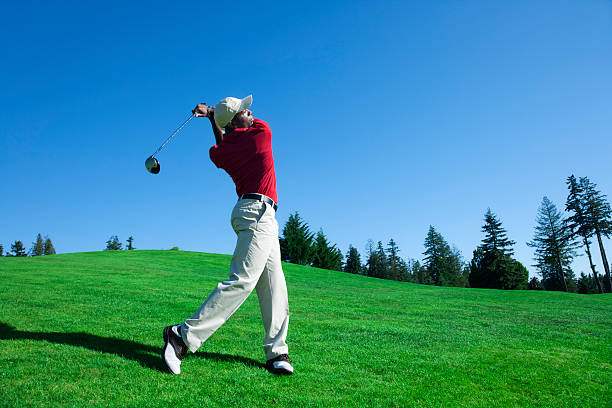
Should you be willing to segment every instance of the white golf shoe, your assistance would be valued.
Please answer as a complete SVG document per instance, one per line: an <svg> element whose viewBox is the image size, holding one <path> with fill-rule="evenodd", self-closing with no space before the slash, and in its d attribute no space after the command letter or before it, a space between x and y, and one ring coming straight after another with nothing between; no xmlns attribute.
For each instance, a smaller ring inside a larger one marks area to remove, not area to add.
<svg viewBox="0 0 612 408"><path fill-rule="evenodd" d="M281 355L267 361L266 364L266 369L270 372L274 374L281 375L291 375L294 370L290 362L289 356L286 353Z"/></svg>
<svg viewBox="0 0 612 408"><path fill-rule="evenodd" d="M168 326L164 328L163 337L165 344L162 353L162 358L168 369L173 374L180 374L180 367L182 360L187 352L188 349L181 337L178 324L174 326Z"/></svg>

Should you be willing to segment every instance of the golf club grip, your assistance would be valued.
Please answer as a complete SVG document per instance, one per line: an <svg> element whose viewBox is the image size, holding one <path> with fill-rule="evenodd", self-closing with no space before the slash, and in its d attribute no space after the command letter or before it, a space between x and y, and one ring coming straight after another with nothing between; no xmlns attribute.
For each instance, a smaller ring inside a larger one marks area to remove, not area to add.
<svg viewBox="0 0 612 408"><path fill-rule="evenodd" d="M166 140L156 151L151 157L153 157L171 140L187 123L195 117L195 114L193 114L179 126Z"/></svg>

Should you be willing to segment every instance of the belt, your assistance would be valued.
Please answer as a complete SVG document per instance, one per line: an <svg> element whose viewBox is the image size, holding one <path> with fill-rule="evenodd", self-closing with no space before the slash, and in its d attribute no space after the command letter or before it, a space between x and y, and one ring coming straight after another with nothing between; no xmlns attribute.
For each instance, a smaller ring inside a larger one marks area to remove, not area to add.
<svg viewBox="0 0 612 408"><path fill-rule="evenodd" d="M249 194L244 194L237 200L248 199L254 199L270 204L274 209L276 213L278 206L271 198L261 194L252 193L247 193Z"/></svg>

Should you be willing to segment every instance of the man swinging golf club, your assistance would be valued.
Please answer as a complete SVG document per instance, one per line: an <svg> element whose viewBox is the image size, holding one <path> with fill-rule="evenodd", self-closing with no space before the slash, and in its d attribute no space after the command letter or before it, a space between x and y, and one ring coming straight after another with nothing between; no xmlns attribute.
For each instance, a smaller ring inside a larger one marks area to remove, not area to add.
<svg viewBox="0 0 612 408"><path fill-rule="evenodd" d="M203 103L197 105L192 112L196 117L209 117L217 144L210 148L210 157L214 164L228 173L235 183L238 200L231 213L231 225L237 235L237 242L230 266L230 279L219 283L215 289L195 313L182 324L165 327L163 334L165 344L161 355L171 373L179 375L181 362L188 349L195 352L238 308L255 288L257 293L265 331L264 346L267 361L266 368L274 374L293 374L293 368L289 361L286 339L289 317L287 290L281 262L278 234L278 224L275 218L277 197L275 172L271 144L271 129L267 123L254 117L248 108L252 102L252 95L242 99L230 97L224 99L213 108Z"/></svg>

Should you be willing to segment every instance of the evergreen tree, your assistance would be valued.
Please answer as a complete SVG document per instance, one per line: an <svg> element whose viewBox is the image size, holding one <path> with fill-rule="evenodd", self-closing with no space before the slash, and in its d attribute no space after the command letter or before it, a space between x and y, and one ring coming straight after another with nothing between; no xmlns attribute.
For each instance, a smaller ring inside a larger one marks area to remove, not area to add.
<svg viewBox="0 0 612 408"><path fill-rule="evenodd" d="M531 280L529 280L527 287L528 290L543 290L543 288L540 281L539 281L537 277L534 276Z"/></svg>
<svg viewBox="0 0 612 408"><path fill-rule="evenodd" d="M322 229L317 233L313 247L312 266L318 268L342 271L342 255L340 250L336 248L335 244L330 246Z"/></svg>
<svg viewBox="0 0 612 408"><path fill-rule="evenodd" d="M106 246L105 250L122 250L122 244L119 240L117 235L112 235L106 242Z"/></svg>
<svg viewBox="0 0 612 408"><path fill-rule="evenodd" d="M365 274L369 277L375 277L375 272L378 267L379 262L378 257L378 253L377 255L376 251L371 251L373 252L370 252L365 265Z"/></svg>
<svg viewBox="0 0 612 408"><path fill-rule="evenodd" d="M417 260L412 264L411 271L413 278L413 282L420 284L424 284L431 285L433 284L433 280L429 274L426 268Z"/></svg>
<svg viewBox="0 0 612 408"><path fill-rule="evenodd" d="M492 253L501 251L501 255L512 256L514 251L511 247L515 244L515 241L510 240L507 238L505 229L501 227L502 223L497 218L495 214L488 207L485 217L485 223L482 228L482 232L486 234L482 242L481 247L485 253Z"/></svg>
<svg viewBox="0 0 612 408"><path fill-rule="evenodd" d="M609 203L606 198L607 197L597 190L597 186L586 177L581 177L580 182L583 191L583 195L582 199L587 221L589 227L594 233L597 238L605 274L605 278L603 279L605 292L610 293L612 290L612 283L610 275L610 270L607 259L601 236L609 238L612 233L612 210Z"/></svg>
<svg viewBox="0 0 612 408"><path fill-rule="evenodd" d="M39 233L36 238L35 242L32 244L33 246L30 252L32 256L40 256L44 255L44 243L41 234Z"/></svg>
<svg viewBox="0 0 612 408"><path fill-rule="evenodd" d="M473 252L473 256L470 265L470 272L468 276L468 279L470 287L487 288L493 288L496 286L495 277L486 267L484 260L485 254L481 247L477 247Z"/></svg>
<svg viewBox="0 0 612 408"><path fill-rule="evenodd" d="M576 255L575 251L577 247L572 231L568 228L556 206L545 196L538 212L537 222L533 241L527 243L528 246L535 248L535 256L536 266L542 279L542 285L548 290L559 290L568 291L568 281L573 280L573 273L570 267L571 262Z"/></svg>
<svg viewBox="0 0 612 408"><path fill-rule="evenodd" d="M376 277L383 279L389 279L389 263L386 254L385 250L381 241L378 241L376 251L379 261L379 265L376 271Z"/></svg>
<svg viewBox="0 0 612 408"><path fill-rule="evenodd" d="M387 262L385 253L380 240L378 243L377 249L370 248L369 258L366 263L367 265L367 276L379 278L384 279L387 273Z"/></svg>
<svg viewBox="0 0 612 408"><path fill-rule="evenodd" d="M568 291L568 292L572 293L576 293L577 291L577 279L575 275L572 270L571 279L567 279Z"/></svg>
<svg viewBox="0 0 612 408"><path fill-rule="evenodd" d="M367 259L375 250L374 246L374 242L372 239L368 239L365 246L365 252Z"/></svg>
<svg viewBox="0 0 612 408"><path fill-rule="evenodd" d="M434 285L443 286L464 286L462 282L462 277L463 261L460 253L456 248L452 250L441 234L437 232L433 226L430 226L428 233L425 240L424 265L427 272Z"/></svg>
<svg viewBox="0 0 612 408"><path fill-rule="evenodd" d="M127 250L134 250L133 243L134 239L133 236L130 236L127 240Z"/></svg>
<svg viewBox="0 0 612 408"><path fill-rule="evenodd" d="M281 256L284 261L304 265L310 265L312 261L313 251L313 242L314 234L310 232L308 224L302 220L297 211L295 214L291 214L283 229L283 241L281 247Z"/></svg>
<svg viewBox="0 0 612 408"><path fill-rule="evenodd" d="M51 255L56 254L53 244L51 240L48 236L46 236L43 248L43 254L46 255Z"/></svg>
<svg viewBox="0 0 612 408"><path fill-rule="evenodd" d="M443 283L447 283L443 286L451 286L464 287L468 286L468 279L469 269L466 269L466 264L459 249L453 246L450 251L447 261L446 273L443 276Z"/></svg>
<svg viewBox="0 0 612 408"><path fill-rule="evenodd" d="M22 241L19 241L19 240L14 242L11 246L11 251L13 252L13 256L18 257L24 257L28 256L23 245Z"/></svg>
<svg viewBox="0 0 612 408"><path fill-rule="evenodd" d="M430 225L428 233L426 237L424 245L426 249L423 254L425 255L424 262L424 266L432 280L434 285L440 285L441 275L445 257L444 250L445 250L444 246L446 243L440 234L435 231L434 227Z"/></svg>
<svg viewBox="0 0 612 408"><path fill-rule="evenodd" d="M513 251L511 247L515 242L507 238L505 229L502 228L502 224L489 208L485 216L485 223L481 229L486 235L481 244L474 252L470 267L469 281L470 287L483 288L512 289L523 289L527 286L528 274L526 269L522 264L511 257Z"/></svg>
<svg viewBox="0 0 612 408"><path fill-rule="evenodd" d="M400 280L401 270L400 272L401 264L401 259L398 255L400 250L395 242L391 237L386 250L386 256L388 263L388 267L387 278L396 281Z"/></svg>
<svg viewBox="0 0 612 408"><path fill-rule="evenodd" d="M287 241L281 236L279 236L279 244L281 256L281 260L286 261L288 260L288 254Z"/></svg>
<svg viewBox="0 0 612 408"><path fill-rule="evenodd" d="M411 266L409 262L404 261L403 259L399 258L398 265L398 269L399 275L398 279L399 281L408 282L412 282Z"/></svg>
<svg viewBox="0 0 612 408"><path fill-rule="evenodd" d="M566 202L566 211L574 213L566 221L568 227L575 236L580 236L586 252L596 285L600 294L603 292L595 267L593 263L590 248L590 239L593 234L593 230L588 220L585 208L584 195L584 186L578 182L573 174L567 180L569 192Z"/></svg>
<svg viewBox="0 0 612 408"><path fill-rule="evenodd" d="M344 272L356 274L363 274L363 267L361 263L361 258L359 253L357 249L351 245L349 245L349 249L346 256L346 262L344 266Z"/></svg>
<svg viewBox="0 0 612 408"><path fill-rule="evenodd" d="M464 287L469 288L470 286L469 280L470 270L470 264L465 262L464 261L462 272L462 279L463 285Z"/></svg>
<svg viewBox="0 0 612 408"><path fill-rule="evenodd" d="M582 271L577 282L577 293L584 294L593 294L598 293L597 287L595 281L591 275L586 275Z"/></svg>
<svg viewBox="0 0 612 408"><path fill-rule="evenodd" d="M2 244L0 244L0 257L4 256L3 255L3 253L4 249Z"/></svg>

